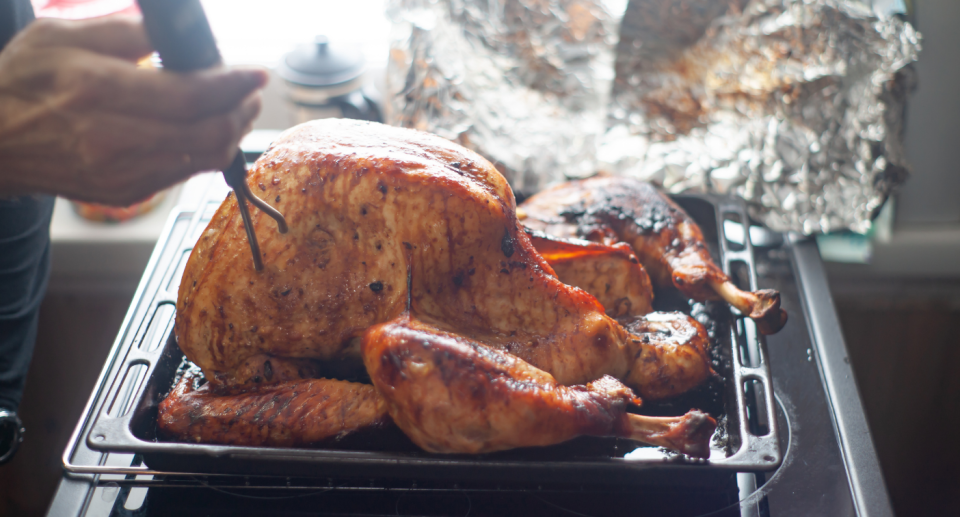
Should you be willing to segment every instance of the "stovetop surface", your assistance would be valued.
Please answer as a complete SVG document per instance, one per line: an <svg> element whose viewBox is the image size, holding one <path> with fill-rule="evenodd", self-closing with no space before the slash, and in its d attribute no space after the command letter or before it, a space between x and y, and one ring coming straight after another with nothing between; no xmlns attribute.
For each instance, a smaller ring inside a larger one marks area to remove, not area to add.
<svg viewBox="0 0 960 517"><path fill-rule="evenodd" d="M781 432L782 465L775 472L731 474L729 485L709 491L666 487L515 486L395 483L374 480L366 481L190 477L164 480L173 486L139 487L152 481L146 477L65 474L47 515L91 516L128 515L581 515L774 516L801 516L892 515L849 365L844 362L846 355L816 244L811 240L788 236L772 246L755 249L759 287L777 289L791 319L780 333L766 337ZM104 454L80 446L71 461L105 465L129 465L137 459L127 454Z"/></svg>

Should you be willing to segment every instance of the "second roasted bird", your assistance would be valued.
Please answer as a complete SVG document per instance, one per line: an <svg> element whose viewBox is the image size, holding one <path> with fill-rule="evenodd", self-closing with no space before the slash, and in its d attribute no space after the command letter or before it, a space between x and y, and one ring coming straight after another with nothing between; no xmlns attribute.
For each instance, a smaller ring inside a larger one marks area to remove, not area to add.
<svg viewBox="0 0 960 517"><path fill-rule="evenodd" d="M649 314L629 332L610 316L640 316L650 308L650 280L629 248L533 236L537 248L517 221L512 192L502 176L483 158L443 139L420 132L360 122L331 120L308 123L285 133L252 169L247 182L286 215L291 230L283 236L267 229L272 221L254 214L266 270L257 274L251 265L235 200L230 196L216 213L188 260L178 295L176 333L181 350L202 369L207 384L197 390L187 379L161 404L160 428L178 439L256 445L300 445L384 421L386 414L423 449L439 452L481 452L564 441L582 434L629 437L704 457L715 422L696 410L682 417L659 419L626 413L641 398L662 398L685 392L711 375L707 335L697 322L682 314ZM361 384L314 378L333 364L367 369L376 392ZM629 282L598 281L597 271ZM337 408L362 408L350 420ZM339 397L360 397L357 402L332 403ZM579 254L587 262L563 261ZM320 399L330 411L313 408Z"/></svg>
<svg viewBox="0 0 960 517"><path fill-rule="evenodd" d="M650 273L656 286L675 288L695 300L723 299L754 320L762 333L771 334L780 330L787 321L787 313L781 309L779 292L769 289L752 292L739 289L723 271L713 263L699 227L679 206L650 184L631 177L615 176L599 176L591 178L564 183L539 193L526 200L517 212L524 226L558 239L583 239L601 244L613 245L626 243Z"/></svg>

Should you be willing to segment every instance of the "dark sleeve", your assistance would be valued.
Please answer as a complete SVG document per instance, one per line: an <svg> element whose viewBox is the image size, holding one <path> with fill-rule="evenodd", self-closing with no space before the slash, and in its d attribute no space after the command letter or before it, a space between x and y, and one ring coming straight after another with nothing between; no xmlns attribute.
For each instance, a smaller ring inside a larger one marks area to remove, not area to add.
<svg viewBox="0 0 960 517"><path fill-rule="evenodd" d="M16 33L30 22L34 20L34 12L30 0L0 0L0 48L3 48Z"/></svg>
<svg viewBox="0 0 960 517"><path fill-rule="evenodd" d="M13 199L0 199L0 407L16 410L20 402L36 338L39 311L46 289L50 263L50 249L49 228L55 199L49 196L25 196Z"/></svg>
<svg viewBox="0 0 960 517"><path fill-rule="evenodd" d="M34 196L14 199L0 199L0 407L16 410L20 402L37 332L39 308L46 289L50 259L49 227L54 199L48 196ZM0 50L4 47L16 33L34 19L34 13L29 0L0 0Z"/></svg>

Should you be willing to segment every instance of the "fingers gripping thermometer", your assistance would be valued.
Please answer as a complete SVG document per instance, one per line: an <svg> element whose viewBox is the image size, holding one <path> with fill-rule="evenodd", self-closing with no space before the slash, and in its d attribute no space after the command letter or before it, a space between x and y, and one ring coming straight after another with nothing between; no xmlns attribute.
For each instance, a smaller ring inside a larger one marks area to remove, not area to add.
<svg viewBox="0 0 960 517"><path fill-rule="evenodd" d="M218 66L222 61L207 19L199 0L138 0L146 30L151 42L161 57L164 69L179 72L193 71ZM253 194L246 182L246 162L239 148L232 162L223 172L227 184L234 190L253 258L255 269L261 272L263 264L258 242L247 205L248 201L277 222L279 233L286 233L288 229L285 219L281 213Z"/></svg>

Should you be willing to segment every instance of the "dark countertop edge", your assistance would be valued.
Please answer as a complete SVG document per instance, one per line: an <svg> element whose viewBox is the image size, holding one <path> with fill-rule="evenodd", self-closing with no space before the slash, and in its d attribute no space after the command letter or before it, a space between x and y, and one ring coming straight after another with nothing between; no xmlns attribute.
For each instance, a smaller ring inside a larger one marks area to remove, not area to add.
<svg viewBox="0 0 960 517"><path fill-rule="evenodd" d="M824 266L815 240L790 233L788 237L795 276L799 279L801 297L831 410L834 425L847 470L848 480L858 514L865 517L893 517L894 514L867 421L863 405L848 356L847 349L829 286Z"/></svg>

